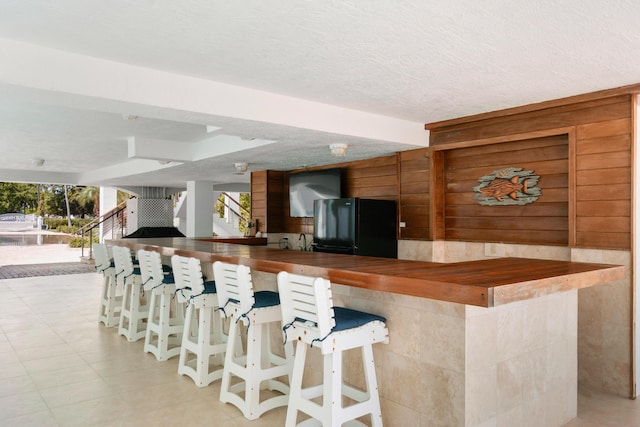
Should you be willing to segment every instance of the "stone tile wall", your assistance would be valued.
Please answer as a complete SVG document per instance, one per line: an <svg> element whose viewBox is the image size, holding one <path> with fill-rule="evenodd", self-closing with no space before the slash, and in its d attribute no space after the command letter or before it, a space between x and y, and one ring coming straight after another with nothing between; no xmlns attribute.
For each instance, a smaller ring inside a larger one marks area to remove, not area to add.
<svg viewBox="0 0 640 427"><path fill-rule="evenodd" d="M614 264L627 266L627 277L619 281L579 290L578 341L578 380L580 385L624 397L630 397L632 393L631 348L632 303L631 274L631 255L629 251L613 250L580 249L563 247L490 243L407 241L399 241L399 258L425 261L450 262L473 260L491 257L520 257Z"/></svg>

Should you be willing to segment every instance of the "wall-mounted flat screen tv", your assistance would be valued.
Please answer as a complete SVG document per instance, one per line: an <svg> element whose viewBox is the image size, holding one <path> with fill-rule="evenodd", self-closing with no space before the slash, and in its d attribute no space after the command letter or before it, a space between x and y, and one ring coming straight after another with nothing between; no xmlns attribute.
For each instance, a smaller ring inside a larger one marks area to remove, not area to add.
<svg viewBox="0 0 640 427"><path fill-rule="evenodd" d="M341 197L341 172L340 167L326 170L309 171L289 174L289 190L290 212L290 217L313 217L314 207L314 200L321 199L335 199Z"/></svg>

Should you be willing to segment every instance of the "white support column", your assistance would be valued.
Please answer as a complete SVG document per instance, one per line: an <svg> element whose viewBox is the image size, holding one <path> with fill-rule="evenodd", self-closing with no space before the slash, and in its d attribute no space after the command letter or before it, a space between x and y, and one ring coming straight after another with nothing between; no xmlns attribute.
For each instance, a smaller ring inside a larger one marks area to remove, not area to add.
<svg viewBox="0 0 640 427"><path fill-rule="evenodd" d="M99 215L101 216L105 213L113 209L117 206L117 189L109 187L100 187L99 200ZM103 235L104 237L103 228L104 224L101 223L99 227L100 239L101 243L103 240Z"/></svg>
<svg viewBox="0 0 640 427"><path fill-rule="evenodd" d="M213 187L210 182L192 181L187 181L187 213L186 236L191 238L196 237L211 237L213 230L213 208L214 204L213 191Z"/></svg>

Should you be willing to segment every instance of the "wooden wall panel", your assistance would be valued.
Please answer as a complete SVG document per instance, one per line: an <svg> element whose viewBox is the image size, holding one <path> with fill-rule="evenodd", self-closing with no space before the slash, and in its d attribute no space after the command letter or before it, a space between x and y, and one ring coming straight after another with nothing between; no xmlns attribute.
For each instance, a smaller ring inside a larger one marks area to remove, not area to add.
<svg viewBox="0 0 640 427"><path fill-rule="evenodd" d="M578 219L592 217L614 217L625 220L629 217L628 212L630 211L631 207L630 201L601 201L577 202L576 207Z"/></svg>
<svg viewBox="0 0 640 427"><path fill-rule="evenodd" d="M258 221L258 227L256 231L278 233L284 231L284 214L283 210L284 184L284 173L279 171L259 171L251 173L251 218Z"/></svg>
<svg viewBox="0 0 640 427"><path fill-rule="evenodd" d="M576 245L580 246L627 249L631 247L631 207L632 193L631 178L632 174L631 145L631 121L629 117L615 120L581 125L576 127L576 174L578 178L576 182Z"/></svg>
<svg viewBox="0 0 640 427"><path fill-rule="evenodd" d="M560 135L512 142L448 150L444 151L444 184L445 188L444 203L444 240L461 240L470 241L548 244L559 245L568 243L568 135ZM482 206L474 198L473 187L479 184L478 178L508 167L520 167L526 170L533 170L540 178L538 185L542 190L542 194L536 202L522 206Z"/></svg>
<svg viewBox="0 0 640 427"><path fill-rule="evenodd" d="M276 232L283 232L285 228L284 219L283 200L287 194L284 191L284 180L285 176L282 171L268 171L267 187L267 195L268 199L267 204L267 231Z"/></svg>
<svg viewBox="0 0 640 427"><path fill-rule="evenodd" d="M620 168L608 169L578 170L576 173L577 181L582 185L595 185L603 183L616 184L624 183L629 185L631 181L631 171L629 167L618 167Z"/></svg>
<svg viewBox="0 0 640 427"><path fill-rule="evenodd" d="M400 195L399 206L400 220L405 226L400 228L399 233L400 238L426 240L430 239L430 202L429 198L430 162L428 156L428 149L424 148L399 153Z"/></svg>
<svg viewBox="0 0 640 427"><path fill-rule="evenodd" d="M483 242L512 242L525 241L529 244L536 245L555 245L557 246L566 245L566 238L560 236L557 231L547 231L525 232L518 230L484 230L482 234L484 239ZM448 232L447 240L470 241L475 241L478 235L474 230L466 229L455 229Z"/></svg>
<svg viewBox="0 0 640 427"><path fill-rule="evenodd" d="M316 169L339 167L343 168L343 196L398 200L400 220L408 225L398 231L400 238L425 240L438 239L515 242L520 243L570 245L581 247L629 249L631 244L632 98L628 93L617 92L611 96L580 98L575 102L552 102L515 109L429 125L431 147L401 152L396 155L332 165ZM533 170L542 177L539 185L543 191L543 197L533 204L522 207L514 206L485 209L473 201L470 188L478 184L478 177L511 165ZM287 173L280 172L279 191L270 192L268 184L252 177L252 215L273 231L313 233L312 218L289 218ZM268 194L269 205L261 198L261 194ZM280 212L280 222L273 216L273 212ZM517 143L517 149L504 148Z"/></svg>
<svg viewBox="0 0 640 427"><path fill-rule="evenodd" d="M561 210L559 206L552 204L545 204L533 203L533 204L522 206L511 206L509 210L487 209L478 209L475 204L462 205L458 204L451 204L446 207L445 211L446 217L470 217L474 216L481 217L491 217L495 218L510 217L549 217L558 214L564 216L568 216L568 205Z"/></svg>
<svg viewBox="0 0 640 427"><path fill-rule="evenodd" d="M631 248L632 152L632 94L618 92L609 96L582 98L573 102L552 102L473 117L457 119L427 126L431 131L430 142L434 149L446 152L465 147L482 151L488 144L492 146L487 153L501 148L501 142L511 139L527 139L527 134L538 137L542 134L570 134L569 158L547 161L541 160L530 168L548 179L541 184L547 202L561 203L567 198L569 205L567 210L569 245L579 247L617 249ZM454 160L460 167L467 166L466 174L459 174L459 182L447 184L446 216L473 215L461 206L450 206L452 195L460 192L471 183L471 175L478 172L478 166L485 166L468 159ZM548 155L554 157L552 147L532 139L534 146L521 145L522 151L530 153L530 159L541 159ZM449 221L443 228L448 238L466 239L470 233L451 229L451 225L460 226L458 221ZM565 187L566 178L563 173L552 177L553 171L561 164L566 164L569 185ZM533 243L540 240L541 234L524 239L523 243ZM558 241L555 237L550 236L550 241ZM530 212L545 212L537 210L530 209ZM501 218L505 215L495 214Z"/></svg>
<svg viewBox="0 0 640 427"><path fill-rule="evenodd" d="M628 118L630 106L630 94L550 108L544 108L535 111L470 122L431 130L430 139L431 146L510 135L514 135L591 123L595 123Z"/></svg>
<svg viewBox="0 0 640 427"><path fill-rule="evenodd" d="M612 152L586 155L577 157L577 170L610 169L626 167L628 169L631 165L631 159L629 153L620 151L621 152Z"/></svg>
<svg viewBox="0 0 640 427"><path fill-rule="evenodd" d="M398 184L397 160L395 155L334 165L343 168L343 197L354 197L378 199L397 200L399 195Z"/></svg>
<svg viewBox="0 0 640 427"><path fill-rule="evenodd" d="M267 200L266 183L267 171L258 171L256 172L251 172L251 180L250 184L251 192L251 217L253 220L258 219L258 228L256 231L266 232L266 220L267 210L266 206Z"/></svg>

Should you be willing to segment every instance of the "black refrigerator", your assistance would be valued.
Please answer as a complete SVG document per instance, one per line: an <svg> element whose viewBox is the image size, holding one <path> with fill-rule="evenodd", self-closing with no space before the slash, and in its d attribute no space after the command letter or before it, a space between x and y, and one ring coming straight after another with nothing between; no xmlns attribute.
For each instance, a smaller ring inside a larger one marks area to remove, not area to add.
<svg viewBox="0 0 640 427"><path fill-rule="evenodd" d="M314 200L314 229L313 250L319 252L326 252L392 258L397 258L397 210L395 201L385 200L350 198L342 198L338 199Z"/></svg>

